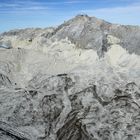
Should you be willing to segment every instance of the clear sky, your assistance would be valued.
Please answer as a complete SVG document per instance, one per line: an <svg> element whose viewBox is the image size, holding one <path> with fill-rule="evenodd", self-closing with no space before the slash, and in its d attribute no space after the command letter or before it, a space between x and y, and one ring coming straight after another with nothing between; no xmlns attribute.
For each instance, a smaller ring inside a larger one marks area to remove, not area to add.
<svg viewBox="0 0 140 140"><path fill-rule="evenodd" d="M110 22L117 23L125 24L140 25L140 0L0 0L0 32L7 31L13 29L21 28L34 27L41 27L56 26L73 17L77 15L78 14L87 14L90 16L95 16L99 18L101 18Z"/></svg>

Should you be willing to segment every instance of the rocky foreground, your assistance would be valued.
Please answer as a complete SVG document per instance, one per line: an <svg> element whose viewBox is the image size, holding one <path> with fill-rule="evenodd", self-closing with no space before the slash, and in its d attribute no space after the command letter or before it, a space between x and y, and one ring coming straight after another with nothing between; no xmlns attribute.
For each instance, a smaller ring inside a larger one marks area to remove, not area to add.
<svg viewBox="0 0 140 140"><path fill-rule="evenodd" d="M34 29L28 29L14 30L0 34L0 140L140 140L140 27L136 26L128 26L112 24L94 17L89 17L86 15L79 15L56 28Z"/></svg>

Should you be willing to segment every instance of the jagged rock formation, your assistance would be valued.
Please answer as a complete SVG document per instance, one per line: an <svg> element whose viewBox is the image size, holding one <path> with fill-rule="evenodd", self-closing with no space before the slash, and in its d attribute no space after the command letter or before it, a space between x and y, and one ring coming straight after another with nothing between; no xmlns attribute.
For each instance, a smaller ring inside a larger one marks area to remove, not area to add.
<svg viewBox="0 0 140 140"><path fill-rule="evenodd" d="M87 48L87 49L91 48L96 50L100 53L102 53L102 46L104 46L104 40L106 40L107 36L107 35L111 35L120 39L122 47L127 49L130 53L133 53L140 54L139 46L140 42L139 40L140 36L140 27L136 26L126 26L114 24L109 23L103 20L98 19L94 17L89 17L85 15L80 15L68 21L56 28L36 29L16 30L15 30L8 32L3 33L0 38L1 38L1 42L5 42L7 41L11 42L11 46L16 47L35 46L44 45L49 45L50 39L53 43L55 39L56 40L64 39L67 37L71 42L75 44L81 48Z"/></svg>
<svg viewBox="0 0 140 140"><path fill-rule="evenodd" d="M56 28L16 30L4 33L0 35L0 140L139 140L140 136L140 125L139 121L140 117L140 48L139 43L140 31L140 27L118 25L112 24L94 17L89 17L85 15L81 15L74 18Z"/></svg>

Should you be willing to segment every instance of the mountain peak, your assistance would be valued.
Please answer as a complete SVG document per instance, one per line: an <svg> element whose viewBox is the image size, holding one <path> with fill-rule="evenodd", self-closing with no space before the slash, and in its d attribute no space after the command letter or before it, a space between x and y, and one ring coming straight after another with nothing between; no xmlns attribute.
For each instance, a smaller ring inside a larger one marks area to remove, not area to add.
<svg viewBox="0 0 140 140"><path fill-rule="evenodd" d="M139 37L140 39L140 27L129 26L112 24L104 20L96 18L97 17L91 17L85 14L80 14L62 24L56 28L51 29L53 30L47 29L34 29L26 30L28 29L18 30L14 31L5 33L0 35L0 44L6 44L3 42L7 41L11 43L14 48L16 43L12 43L13 41L13 36L15 40L15 35L17 41L19 40L25 43L26 45L26 46L31 45L36 40L40 39L40 37L44 37L45 42L46 42L51 39L59 40L64 39L67 37L70 41L78 47L82 48L83 49L91 49L95 50L100 54L104 53L103 50L107 50L108 46L104 43L107 39L106 35L111 35L119 39L123 48L127 49L130 53L133 53L140 54L139 43L140 45ZM32 40L32 42L26 43L27 42L29 41Z"/></svg>
<svg viewBox="0 0 140 140"><path fill-rule="evenodd" d="M0 35L0 140L81 140L139 140L140 136L140 77L140 28L138 27L117 25L109 23L99 19L85 15L79 15L56 28L38 29L30 29L16 30ZM129 53L137 53L138 55Z"/></svg>
<svg viewBox="0 0 140 140"><path fill-rule="evenodd" d="M76 18L89 18L87 19L91 18L86 14L79 14L74 17Z"/></svg>
<svg viewBox="0 0 140 140"><path fill-rule="evenodd" d="M86 14L79 14L77 15L73 18L68 21L68 22L71 21L75 22L76 21L82 21L80 22L85 21L90 21L94 22L92 21L97 22L106 22L106 21L98 18L94 16L91 17Z"/></svg>

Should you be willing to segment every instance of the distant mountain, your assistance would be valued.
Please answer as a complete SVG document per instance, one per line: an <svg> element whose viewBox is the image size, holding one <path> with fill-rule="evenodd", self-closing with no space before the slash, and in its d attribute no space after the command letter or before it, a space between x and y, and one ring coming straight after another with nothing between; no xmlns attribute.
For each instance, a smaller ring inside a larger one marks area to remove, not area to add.
<svg viewBox="0 0 140 140"><path fill-rule="evenodd" d="M135 53L140 55L140 27L138 26L133 26L127 25L129 26L114 24L112 24L103 20L95 18L96 17L90 17L86 15L79 15L74 18L57 27L58 28L53 28L39 29L41 28L33 29L34 28L29 29L15 30L3 33L0 37L1 39L0 41L3 42L3 37L4 39L6 38L16 36L16 40L22 40L29 41L33 40L38 37L44 37L46 40L51 39L56 39L61 40L59 39L64 39L67 37L71 42L84 49L89 49L91 48L98 51L99 55L103 53L103 51L107 50L108 44L105 43L108 35L111 35L120 39L121 40L120 42L123 48L127 49L130 53ZM9 41L11 41L12 42L13 41L9 39ZM13 47L15 47L14 44Z"/></svg>
<svg viewBox="0 0 140 140"><path fill-rule="evenodd" d="M90 17L86 15L79 15L74 18L64 23L56 28L31 28L14 30L0 34L0 140L139 140L140 136L140 124L139 120L140 112L140 26L127 26L110 23L95 17Z"/></svg>

